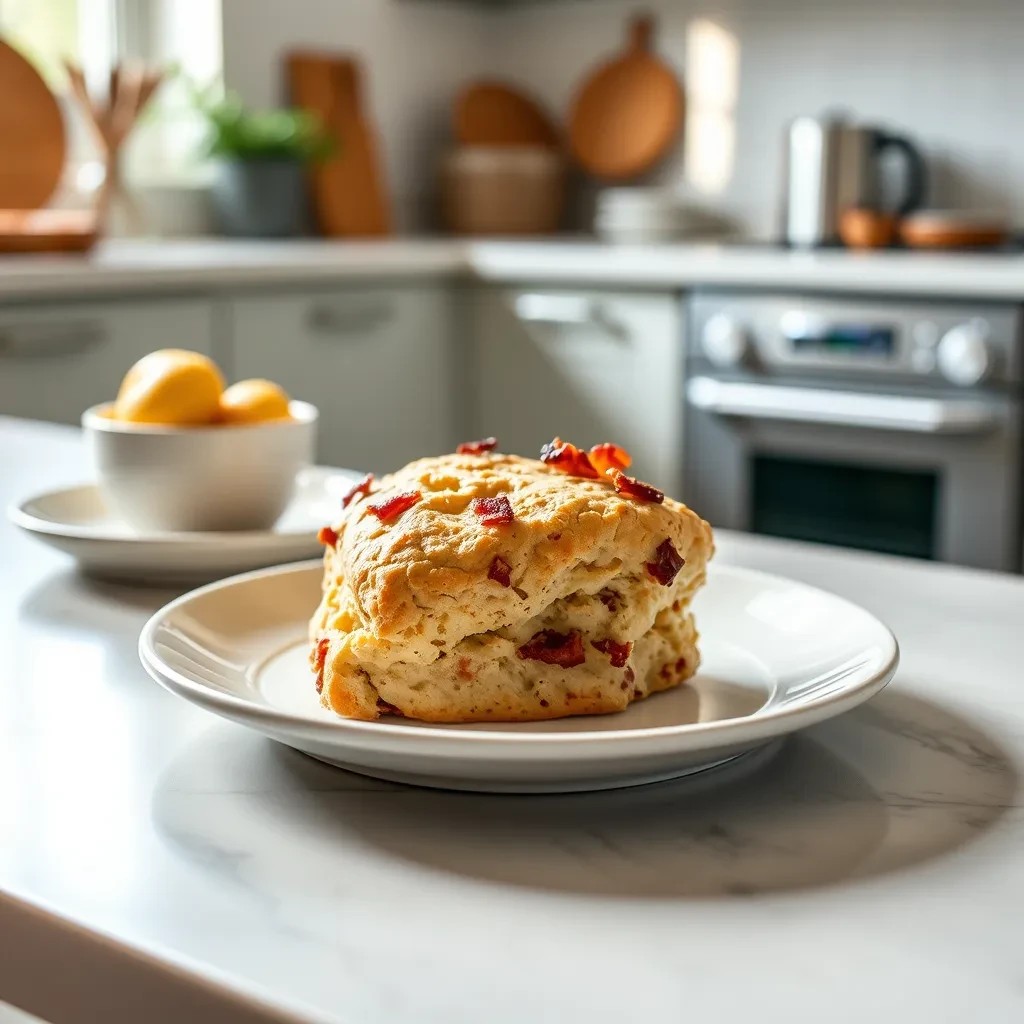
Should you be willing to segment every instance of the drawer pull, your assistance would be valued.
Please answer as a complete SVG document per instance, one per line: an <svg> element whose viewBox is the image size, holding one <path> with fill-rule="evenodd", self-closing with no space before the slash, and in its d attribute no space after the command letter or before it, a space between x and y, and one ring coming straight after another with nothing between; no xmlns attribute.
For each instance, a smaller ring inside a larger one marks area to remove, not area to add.
<svg viewBox="0 0 1024 1024"><path fill-rule="evenodd" d="M379 329L391 321L394 315L394 310L391 304L384 301L350 306L315 305L309 310L306 319L307 329L312 333L335 336L363 335Z"/></svg>
<svg viewBox="0 0 1024 1024"><path fill-rule="evenodd" d="M27 359L59 357L83 353L103 343L108 336L100 324L93 322L70 322L57 325L38 324L0 325L0 357L7 357Z"/></svg>
<svg viewBox="0 0 1024 1024"><path fill-rule="evenodd" d="M559 327L589 327L598 329L615 339L626 340L628 335L622 323L609 314L604 304L586 297L567 295L550 295L539 293L523 293L515 297L514 307L517 317L524 322Z"/></svg>

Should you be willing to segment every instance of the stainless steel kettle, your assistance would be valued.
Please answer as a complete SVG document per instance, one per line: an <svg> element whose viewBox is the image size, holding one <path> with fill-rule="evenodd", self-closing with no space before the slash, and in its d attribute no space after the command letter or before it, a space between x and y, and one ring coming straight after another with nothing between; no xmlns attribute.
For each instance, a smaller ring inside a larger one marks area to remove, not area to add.
<svg viewBox="0 0 1024 1024"><path fill-rule="evenodd" d="M855 125L840 117L798 117L789 124L786 136L786 168L783 203L783 239L790 245L803 247L835 244L838 240L839 219L844 210L853 207L880 209L882 205L878 157L888 149L900 151L906 165L904 191L898 202L889 204L901 216L922 205L926 187L926 170L922 154L908 139L871 126Z"/></svg>

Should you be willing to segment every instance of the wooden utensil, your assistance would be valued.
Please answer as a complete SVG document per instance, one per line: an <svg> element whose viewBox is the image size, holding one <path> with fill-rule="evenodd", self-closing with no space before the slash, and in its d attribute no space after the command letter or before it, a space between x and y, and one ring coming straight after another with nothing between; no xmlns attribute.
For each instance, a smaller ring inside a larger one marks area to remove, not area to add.
<svg viewBox="0 0 1024 1024"><path fill-rule="evenodd" d="M121 204L129 230L137 233L142 230L143 220L141 212L130 192L124 186L121 159L123 147L143 110L164 78L164 71L146 68L136 62L125 62L114 66L110 72L107 94L100 98L91 98L82 68L66 60L65 65L73 93L81 106L103 156L105 175L95 206L100 227L106 225L114 202Z"/></svg>
<svg viewBox="0 0 1024 1024"><path fill-rule="evenodd" d="M292 103L315 114L336 141L336 151L328 158L314 162L310 168L311 197L318 226L322 234L329 236L383 236L391 233L391 220L384 184L379 165L375 135L363 109L361 71L356 60L335 55L297 51L286 56L286 70Z"/></svg>
<svg viewBox="0 0 1024 1024"><path fill-rule="evenodd" d="M514 86L495 80L479 80L464 87L457 97L453 108L453 133L457 142L464 146L541 146L554 149L559 147L559 133L551 119L534 99Z"/></svg>
<svg viewBox="0 0 1024 1024"><path fill-rule="evenodd" d="M66 158L66 141L63 121L58 103L42 78L29 62L10 46L0 41L0 207L21 210L33 209L42 206L49 200L59 184Z"/></svg>
<svg viewBox="0 0 1024 1024"><path fill-rule="evenodd" d="M679 134L683 122L684 101L682 88L673 71L652 52L653 22L649 16L640 16L632 22L627 50L598 68L581 87L571 106L568 127L571 153L582 169L604 181L624 181L640 176L652 168L667 152Z"/></svg>
<svg viewBox="0 0 1024 1024"><path fill-rule="evenodd" d="M95 244L98 236L96 214L92 211L42 210L0 210L0 253L86 252Z"/></svg>
<svg viewBox="0 0 1024 1024"><path fill-rule="evenodd" d="M989 248L1005 244L1009 237L1009 226L1002 218L965 211L930 210L909 215L901 221L899 235L904 244L910 247L936 249Z"/></svg>

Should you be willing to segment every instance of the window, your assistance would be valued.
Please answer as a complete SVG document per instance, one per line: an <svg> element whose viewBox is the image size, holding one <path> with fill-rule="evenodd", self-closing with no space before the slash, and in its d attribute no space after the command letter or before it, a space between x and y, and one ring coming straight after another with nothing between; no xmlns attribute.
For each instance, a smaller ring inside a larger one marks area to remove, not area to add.
<svg viewBox="0 0 1024 1024"><path fill-rule="evenodd" d="M203 127L190 98L192 85L204 85L219 78L222 70L221 20L219 0L0 0L0 34L32 61L62 102L69 136L72 175L81 186L96 184L97 154L81 114L68 89L62 61L67 58L81 64L91 85L106 81L112 64L119 59L139 59L171 70L134 131L126 155L126 174L134 183L159 183L194 178L200 173L197 151Z"/></svg>

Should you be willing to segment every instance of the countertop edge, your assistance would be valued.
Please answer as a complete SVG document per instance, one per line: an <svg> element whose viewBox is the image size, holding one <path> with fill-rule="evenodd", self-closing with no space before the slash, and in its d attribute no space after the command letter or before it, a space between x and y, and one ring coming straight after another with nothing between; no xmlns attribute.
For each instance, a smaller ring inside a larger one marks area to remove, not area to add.
<svg viewBox="0 0 1024 1024"><path fill-rule="evenodd" d="M351 280L441 279L542 286L613 286L684 291L697 286L831 292L1024 302L1024 254L856 253L832 250L813 252L792 251L770 246L702 244L612 246L596 241L532 241L409 239L380 242L313 241L242 243L212 240L154 242L109 242L90 257L11 257L0 260L0 301L20 302L46 295L68 296L174 293L214 294L226 290L268 286L321 286Z"/></svg>
<svg viewBox="0 0 1024 1024"><path fill-rule="evenodd" d="M6 1002L46 1019L84 1022L102 1019L113 1022L136 1020L141 1006L146 1006L145 1019L152 1024L172 1024L184 1020L216 1020L220 1024L326 1024L328 1019L317 1013L285 1006L262 993L256 994L216 972L167 951L152 951L90 928L37 903L0 890L0 930L10 941L5 956L0 959L0 989ZM58 970L61 985L40 984L40 966L46 963L46 975Z"/></svg>

